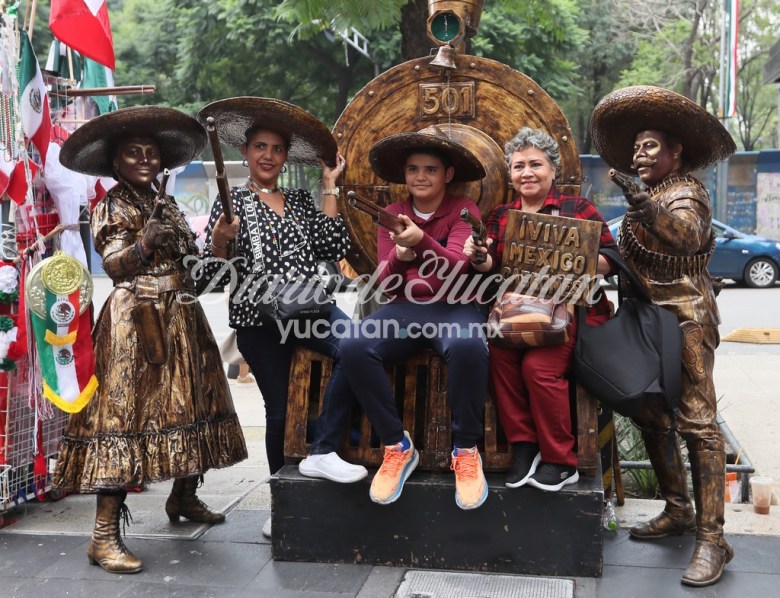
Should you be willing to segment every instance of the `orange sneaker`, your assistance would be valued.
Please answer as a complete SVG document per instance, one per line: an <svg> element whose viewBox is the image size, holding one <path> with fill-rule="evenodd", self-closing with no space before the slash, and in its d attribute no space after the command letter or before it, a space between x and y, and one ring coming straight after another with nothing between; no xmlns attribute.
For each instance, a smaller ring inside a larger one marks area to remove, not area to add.
<svg viewBox="0 0 780 598"><path fill-rule="evenodd" d="M408 433L404 431L404 435L410 445L407 450L401 450L400 444L385 448L383 463L373 478L370 489L370 499L379 504L389 504L397 500L401 493L406 480L417 466L420 457L414 446Z"/></svg>
<svg viewBox="0 0 780 598"><path fill-rule="evenodd" d="M455 448L452 454L452 461L451 468L455 473L455 496L457 505L463 510L475 509L482 505L488 496L488 488L482 468L481 457L476 447L469 449Z"/></svg>

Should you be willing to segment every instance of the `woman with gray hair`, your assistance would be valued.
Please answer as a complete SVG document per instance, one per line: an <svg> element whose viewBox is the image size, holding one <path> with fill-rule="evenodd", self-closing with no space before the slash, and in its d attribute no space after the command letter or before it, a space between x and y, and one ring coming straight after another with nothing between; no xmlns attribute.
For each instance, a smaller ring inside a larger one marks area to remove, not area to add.
<svg viewBox="0 0 780 598"><path fill-rule="evenodd" d="M558 491L565 485L575 483L579 479L571 422L568 379L576 338L576 320L569 339L565 344L521 349L490 346L489 380L491 389L505 434L512 447L512 463L506 481L506 487L516 488L527 484L546 491ZM463 249L477 272L499 271L502 261L509 210L593 220L602 223L600 247L617 247L605 222L592 203L582 197L562 195L553 185L561 169L558 145L550 135L541 130L524 127L505 146L506 161L517 200L497 207L487 222L487 246L476 246L470 238ZM591 325L598 325L610 318L611 306L605 295L601 294L598 300L588 309L587 322ZM599 256L597 272L606 276L613 273L613 267L604 256ZM485 263L477 263L478 253L487 253Z"/></svg>

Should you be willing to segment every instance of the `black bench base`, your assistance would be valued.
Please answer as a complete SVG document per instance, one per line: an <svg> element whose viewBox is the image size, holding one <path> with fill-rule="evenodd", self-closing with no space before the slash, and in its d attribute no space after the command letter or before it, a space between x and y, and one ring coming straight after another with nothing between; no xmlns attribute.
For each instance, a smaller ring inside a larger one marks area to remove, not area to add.
<svg viewBox="0 0 780 598"><path fill-rule="evenodd" d="M599 577L602 571L602 535L603 491L600 478L581 477L579 482L565 487L559 492L550 493L531 488L507 489L503 483L504 474L488 474L489 497L481 507L472 511L462 511L454 501L454 474L415 472L406 483L402 496L394 504L383 506L373 503L368 496L370 481L376 470L370 470L368 479L358 483L345 485L300 476L296 466L287 465L271 478L273 517L272 553L275 560L290 561L375 564L404 567L483 571L554 576Z"/></svg>

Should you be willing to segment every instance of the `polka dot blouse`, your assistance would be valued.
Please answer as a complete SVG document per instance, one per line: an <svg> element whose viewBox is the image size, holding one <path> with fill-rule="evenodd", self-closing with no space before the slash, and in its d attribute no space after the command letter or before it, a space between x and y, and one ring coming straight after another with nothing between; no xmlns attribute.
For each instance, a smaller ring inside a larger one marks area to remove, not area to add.
<svg viewBox="0 0 780 598"><path fill-rule="evenodd" d="M254 257L244 210L245 197L250 197L255 203L261 238L265 274L272 278L283 275L286 280L293 280L302 275L307 278L315 275L320 261L337 261L345 256L349 245L349 237L341 215L331 218L317 208L311 195L307 190L280 188L285 198L284 213L281 217L245 186L231 188L231 198L235 217L239 219L239 230L235 245L229 255L233 268L228 268L223 260L206 259L214 258L211 247L211 232L222 212L222 206L219 198L214 202L206 230L204 279L216 285L229 285L233 276L239 289L248 285L261 284L262 273L253 273ZM233 302L237 289L233 289L229 306L229 325L234 328L255 326L263 324L257 309L250 301Z"/></svg>

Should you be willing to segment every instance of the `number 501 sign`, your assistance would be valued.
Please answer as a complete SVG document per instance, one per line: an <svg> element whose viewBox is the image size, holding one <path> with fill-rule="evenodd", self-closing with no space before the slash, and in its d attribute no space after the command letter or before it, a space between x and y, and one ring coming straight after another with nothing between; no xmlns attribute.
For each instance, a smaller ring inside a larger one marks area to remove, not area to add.
<svg viewBox="0 0 780 598"><path fill-rule="evenodd" d="M420 118L459 117L475 117L475 82L458 82L447 84L419 84L419 92Z"/></svg>

